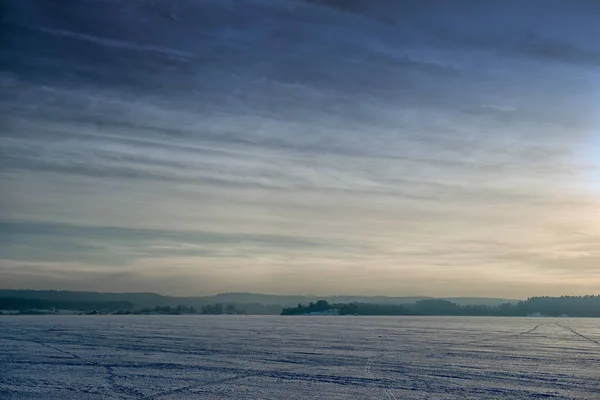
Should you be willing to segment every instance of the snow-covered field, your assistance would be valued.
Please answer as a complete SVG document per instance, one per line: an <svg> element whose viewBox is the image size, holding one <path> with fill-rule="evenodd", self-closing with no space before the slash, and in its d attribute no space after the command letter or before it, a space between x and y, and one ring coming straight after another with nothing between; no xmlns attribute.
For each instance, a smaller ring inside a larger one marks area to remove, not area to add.
<svg viewBox="0 0 600 400"><path fill-rule="evenodd" d="M600 399L600 320L583 319L415 317L353 317L154 316L0 316L0 399L393 399Z"/></svg>

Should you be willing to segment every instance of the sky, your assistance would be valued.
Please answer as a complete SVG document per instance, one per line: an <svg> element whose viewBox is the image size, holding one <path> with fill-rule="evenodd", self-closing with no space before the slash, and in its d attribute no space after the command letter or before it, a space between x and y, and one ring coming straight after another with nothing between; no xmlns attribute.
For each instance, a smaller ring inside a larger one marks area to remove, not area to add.
<svg viewBox="0 0 600 400"><path fill-rule="evenodd" d="M224 292L522 297L539 295L597 294L600 287L600 41L600 2L590 0L468 1L201 0L77 1L8 0L1 21L0 70L0 287L108 291L149 291L177 295L207 295Z"/></svg>

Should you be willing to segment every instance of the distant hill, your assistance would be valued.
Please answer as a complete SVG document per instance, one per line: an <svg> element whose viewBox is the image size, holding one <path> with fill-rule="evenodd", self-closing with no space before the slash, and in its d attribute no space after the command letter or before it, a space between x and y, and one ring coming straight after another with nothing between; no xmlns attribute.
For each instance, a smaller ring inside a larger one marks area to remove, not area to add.
<svg viewBox="0 0 600 400"><path fill-rule="evenodd" d="M153 293L106 293L79 291L47 290L10 290L2 289L0 292L0 298L29 299L52 301L69 301L92 302L123 301L130 302L134 304L136 308L155 307L158 305L170 305L174 298Z"/></svg>
<svg viewBox="0 0 600 400"><path fill-rule="evenodd" d="M491 306L495 306L507 303L514 304L520 300L499 298L475 297L450 297L442 299L447 300L461 306L470 306L480 305Z"/></svg>
<svg viewBox="0 0 600 400"><path fill-rule="evenodd" d="M153 308L160 306L169 306L174 307L181 305L198 309L208 304L220 303L233 305L254 314L278 314L283 308L313 302L323 299L331 303L349 303L358 302L366 304L396 305L414 303L420 300L430 299L433 297L402 297L341 295L329 296L291 295L279 295L244 293L224 293L211 296L184 297L168 296L152 293L110 293L75 291L49 290L18 290L0 289L0 298L23 299L69 302L128 302L133 304L136 309ZM498 305L504 303L516 303L517 300L493 298L463 297L459 298L444 298L459 305Z"/></svg>
<svg viewBox="0 0 600 400"><path fill-rule="evenodd" d="M322 299L332 303L348 303L357 302L369 304L380 304L384 305L395 304L404 304L413 303L417 301L434 298L429 296L396 297L386 296L343 295L326 296L306 295L271 295L248 293L225 293L203 298L214 301L223 302L255 303L288 306L312 302ZM505 303L515 303L519 301L514 299L474 297L448 297L443 298L459 305L497 305Z"/></svg>
<svg viewBox="0 0 600 400"><path fill-rule="evenodd" d="M331 304L324 300L319 301L305 305L300 304L295 307L287 307L282 310L282 315L341 315L418 316L497 316L510 317L541 316L560 317L564 316L596 318L600 317L600 295L588 295L584 296L532 297L514 304L506 303L497 306L479 305L459 305L445 299L427 299L408 304L387 305L359 303L341 303Z"/></svg>

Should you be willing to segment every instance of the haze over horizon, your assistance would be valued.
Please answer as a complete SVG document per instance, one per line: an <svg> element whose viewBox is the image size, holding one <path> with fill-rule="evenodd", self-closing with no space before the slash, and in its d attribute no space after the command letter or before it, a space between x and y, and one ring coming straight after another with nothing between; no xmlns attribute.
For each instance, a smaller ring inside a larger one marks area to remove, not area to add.
<svg viewBox="0 0 600 400"><path fill-rule="evenodd" d="M390 1L217 0L74 1L8 0L0 22L0 287L161 293L175 295L207 295L225 292L351 294L361 295L524 298L537 295L596 294L600 289L600 46L599 1L490 1Z"/></svg>

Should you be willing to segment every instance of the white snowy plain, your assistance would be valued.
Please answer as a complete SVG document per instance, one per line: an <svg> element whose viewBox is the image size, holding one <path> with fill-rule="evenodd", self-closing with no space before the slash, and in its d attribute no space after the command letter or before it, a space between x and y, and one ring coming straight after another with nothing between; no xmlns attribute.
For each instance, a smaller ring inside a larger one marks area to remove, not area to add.
<svg viewBox="0 0 600 400"><path fill-rule="evenodd" d="M416 317L372 317L189 316L0 316L0 399L162 399L470 399L600 399L600 319Z"/></svg>

